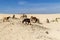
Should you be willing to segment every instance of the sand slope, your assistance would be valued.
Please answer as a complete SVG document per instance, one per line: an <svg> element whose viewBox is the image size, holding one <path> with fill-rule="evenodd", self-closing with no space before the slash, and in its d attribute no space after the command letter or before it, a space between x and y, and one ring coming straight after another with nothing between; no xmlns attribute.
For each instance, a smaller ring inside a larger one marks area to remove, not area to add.
<svg viewBox="0 0 60 40"><path fill-rule="evenodd" d="M0 19L1 17L0 22L0 40L60 40L60 22L56 22L46 23L46 19L48 18L50 20L57 18L55 17L60 17L60 14L52 14L48 15L50 14L44 14L46 15L42 14L27 14L30 19L30 17L31 15L35 16L40 19L41 23L44 23L42 24L34 23L31 25L26 25L21 23L20 19L10 19L10 22L2 22L3 17L7 16L11 16L12 18L12 14L0 14ZM16 14L16 17L18 18L23 14L18 14L20 15ZM47 31L48 33L49 34L46 33Z"/></svg>

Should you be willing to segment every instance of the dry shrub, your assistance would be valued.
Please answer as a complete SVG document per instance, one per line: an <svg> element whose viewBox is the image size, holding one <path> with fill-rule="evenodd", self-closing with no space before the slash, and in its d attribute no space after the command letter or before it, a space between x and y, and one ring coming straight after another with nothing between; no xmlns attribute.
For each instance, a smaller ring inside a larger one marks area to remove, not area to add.
<svg viewBox="0 0 60 40"><path fill-rule="evenodd" d="M49 23L50 23L48 18L47 20L46 18L46 22Z"/></svg>

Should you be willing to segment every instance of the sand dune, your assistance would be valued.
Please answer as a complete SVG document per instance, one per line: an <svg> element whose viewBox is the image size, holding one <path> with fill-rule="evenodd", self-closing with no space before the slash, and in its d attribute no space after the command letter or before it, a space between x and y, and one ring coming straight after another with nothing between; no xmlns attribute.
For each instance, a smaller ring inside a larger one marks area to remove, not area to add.
<svg viewBox="0 0 60 40"><path fill-rule="evenodd" d="M27 14L28 18L30 18L30 16L34 16L40 19L40 22L44 24L32 23L32 25L26 25L21 23L20 18L20 16L23 14L14 14L17 16L15 17L19 19L8 19L11 21L7 22L4 22L2 21L3 17L11 16L11 18L13 14L0 14L0 40L60 40L60 19L58 19L58 22L54 21L56 22L51 22L51 20L55 20L55 18L59 18L60 16L60 14ZM50 23L47 23L46 21L47 17L49 19Z"/></svg>

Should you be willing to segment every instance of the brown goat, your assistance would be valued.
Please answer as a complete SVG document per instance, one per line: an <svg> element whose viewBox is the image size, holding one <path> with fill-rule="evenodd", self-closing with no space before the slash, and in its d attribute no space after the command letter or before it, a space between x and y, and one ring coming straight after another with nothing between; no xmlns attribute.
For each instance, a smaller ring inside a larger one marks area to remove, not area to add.
<svg viewBox="0 0 60 40"><path fill-rule="evenodd" d="M4 17L3 19L3 23L4 22L9 20L10 16L6 17Z"/></svg>
<svg viewBox="0 0 60 40"><path fill-rule="evenodd" d="M13 18L14 20L15 16L14 14L12 18Z"/></svg>
<svg viewBox="0 0 60 40"><path fill-rule="evenodd" d="M27 18L27 15L23 14L20 18Z"/></svg>
<svg viewBox="0 0 60 40"><path fill-rule="evenodd" d="M40 23L38 18L31 16L31 18L30 18L33 23Z"/></svg>

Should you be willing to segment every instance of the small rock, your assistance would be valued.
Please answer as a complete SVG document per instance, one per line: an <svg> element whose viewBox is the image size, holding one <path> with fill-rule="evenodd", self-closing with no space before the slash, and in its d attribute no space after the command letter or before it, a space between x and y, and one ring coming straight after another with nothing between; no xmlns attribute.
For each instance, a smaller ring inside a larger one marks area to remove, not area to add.
<svg viewBox="0 0 60 40"><path fill-rule="evenodd" d="M48 30L47 32L46 30L46 34L49 34Z"/></svg>

